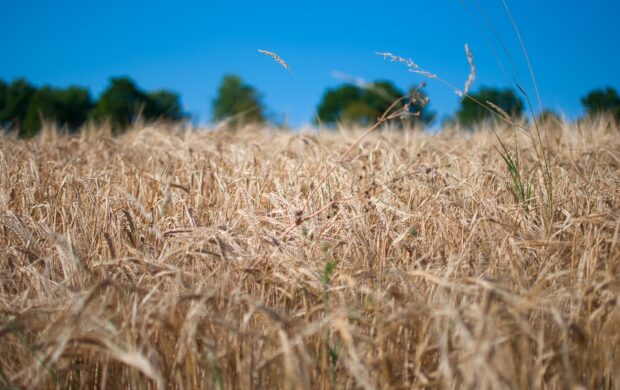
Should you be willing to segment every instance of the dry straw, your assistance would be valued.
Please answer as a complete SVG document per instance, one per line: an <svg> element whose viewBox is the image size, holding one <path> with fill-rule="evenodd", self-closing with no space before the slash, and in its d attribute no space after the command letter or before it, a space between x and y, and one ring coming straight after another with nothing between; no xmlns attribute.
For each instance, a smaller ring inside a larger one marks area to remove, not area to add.
<svg viewBox="0 0 620 390"><path fill-rule="evenodd" d="M258 52L265 55L272 57L275 61L281 65L286 69L290 71L290 68L288 64L279 56L276 53L264 50L260 50L259 48Z"/></svg>
<svg viewBox="0 0 620 390"><path fill-rule="evenodd" d="M467 95L469 93L471 86L473 83L476 77L476 67L475 67L473 55L470 50L468 45L466 43L465 45L465 49L469 65L470 65L470 72L466 81L464 90L460 93L459 92L459 96Z"/></svg>
<svg viewBox="0 0 620 390"><path fill-rule="evenodd" d="M161 125L135 129L117 138L101 132L62 137L50 130L30 141L0 134L0 201L0 388L303 388L617 388L620 363L620 246L618 240L620 213L620 130L612 122L601 120L560 126L551 156L557 163L558 218L549 239L543 239L541 218L524 213L505 184L503 162L491 132L437 134L383 131L362 136L362 131L329 132L322 135L254 130L201 132ZM328 164L326 156L348 156L346 164ZM296 224L296 213L307 200L309 213ZM531 208L542 208L542 200L534 197ZM321 182L318 177L333 169L333 174ZM497 128L499 135L513 134L506 128ZM531 153L523 156L531 164Z"/></svg>
<svg viewBox="0 0 620 390"><path fill-rule="evenodd" d="M390 61L402 63L407 67L409 71L415 73L420 74L430 79L434 79L438 76L422 69L414 62L409 58L400 57L393 54L389 52L376 52L375 54L381 56L385 59L390 59Z"/></svg>
<svg viewBox="0 0 620 390"><path fill-rule="evenodd" d="M423 69L411 59L395 55L389 52L376 52L375 54L381 56L385 59L389 59L390 61L404 64L410 72L418 74L430 79L436 79L449 87L458 95L462 97L468 94L471 87L476 77L476 70L474 62L474 57L467 44L465 44L465 49L469 65L470 65L470 72L465 83L465 87L462 91L446 80L440 77L436 74Z"/></svg>

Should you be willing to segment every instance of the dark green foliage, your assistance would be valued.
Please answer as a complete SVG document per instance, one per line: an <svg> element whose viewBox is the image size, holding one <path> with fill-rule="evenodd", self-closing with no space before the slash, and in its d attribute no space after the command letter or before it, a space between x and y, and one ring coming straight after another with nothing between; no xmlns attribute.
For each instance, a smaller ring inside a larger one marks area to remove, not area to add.
<svg viewBox="0 0 620 390"><path fill-rule="evenodd" d="M6 102L6 94L8 87L8 86L4 81L0 79L0 113L2 112L5 106ZM0 129L3 125L0 121Z"/></svg>
<svg viewBox="0 0 620 390"><path fill-rule="evenodd" d="M350 84L345 84L333 89L327 89L317 110L318 118L321 121L326 124L334 124L340 120L343 116L345 114L346 108L356 102L362 102L363 89Z"/></svg>
<svg viewBox="0 0 620 390"><path fill-rule="evenodd" d="M98 121L107 121L116 132L124 130L128 127L139 117L146 120L156 120L160 119L173 120L181 120L184 116L178 95L174 93L164 90L148 93L142 91L129 77L118 77L110 79L110 84L99 99L93 110L92 117Z"/></svg>
<svg viewBox="0 0 620 390"><path fill-rule="evenodd" d="M460 108L455 115L457 120L464 128L470 128L483 122L495 117L496 110L490 106L487 102L491 102L502 109L514 118L522 116L523 112L523 102L512 89L508 88L504 89L500 89L485 87L481 87L479 91L463 98Z"/></svg>
<svg viewBox="0 0 620 390"><path fill-rule="evenodd" d="M35 92L35 88L30 85L25 79L18 79L7 85L3 81L0 87L0 126L7 128L19 128L26 114L30 100Z"/></svg>
<svg viewBox="0 0 620 390"><path fill-rule="evenodd" d="M35 92L31 98L22 124L20 128L20 136L27 137L34 135L41 129L41 119L56 123L64 127L71 132L77 131L85 122L91 109L93 104L90 94L86 89L78 87L70 87L66 89L60 89L49 87L43 87Z"/></svg>
<svg viewBox="0 0 620 390"><path fill-rule="evenodd" d="M0 128L13 129L18 130L21 137L30 137L39 132L43 121L53 122L72 132L79 129L89 117L99 121L108 121L116 131L126 128L140 115L147 120L167 119L177 121L185 118L178 94L165 90L147 93L139 89L131 79L124 77L111 79L110 85L104 92L95 105L88 90L80 87L71 87L63 89L46 86L39 89L34 88L25 79L19 79L8 84L0 79Z"/></svg>
<svg viewBox="0 0 620 390"><path fill-rule="evenodd" d="M614 116L615 120L620 122L620 97L615 89L607 86L606 88L593 90L589 92L586 96L581 99L582 104L586 110L587 114L591 116L605 114Z"/></svg>
<svg viewBox="0 0 620 390"><path fill-rule="evenodd" d="M152 92L147 95L147 103L144 112L144 116L149 119L160 119L160 118L177 121L182 120L185 116L182 109L179 95L170 91L162 90Z"/></svg>
<svg viewBox="0 0 620 390"><path fill-rule="evenodd" d="M133 81L127 77L111 78L109 87L103 92L94 108L92 115L95 120L100 121L108 121L115 131L127 128L137 117L141 110L143 110L147 99L146 94L139 90Z"/></svg>
<svg viewBox="0 0 620 390"><path fill-rule="evenodd" d="M317 110L318 120L327 125L333 125L339 122L350 124L358 124L363 126L372 125L393 103L405 95L389 81L378 81L370 84L363 88L350 84L345 84L326 91ZM425 97L421 92L417 92L415 101L410 103L408 111L411 115L419 113L419 116L410 115L403 118L409 126L419 122L430 123L435 117L421 104ZM403 99L401 107L408 103L408 99Z"/></svg>
<svg viewBox="0 0 620 390"><path fill-rule="evenodd" d="M73 86L59 92L58 97L62 110L57 121L67 125L72 130L77 130L87 119L90 111L93 107L94 103L88 90L84 88Z"/></svg>
<svg viewBox="0 0 620 390"><path fill-rule="evenodd" d="M67 126L70 130L74 130L83 124L92 105L91 99L87 90L81 88L73 87L64 90L46 87L37 90L24 79L17 79L8 85L0 80L0 124L6 128L18 130L20 137L28 137L37 133L41 126L41 118L51 120Z"/></svg>
<svg viewBox="0 0 620 390"><path fill-rule="evenodd" d="M213 102L213 120L217 122L222 121L226 121L231 127L238 127L250 123L261 123L265 122L264 108L260 96L252 86L245 84L237 75L226 75L223 79L218 89L218 94L216 98Z"/></svg>

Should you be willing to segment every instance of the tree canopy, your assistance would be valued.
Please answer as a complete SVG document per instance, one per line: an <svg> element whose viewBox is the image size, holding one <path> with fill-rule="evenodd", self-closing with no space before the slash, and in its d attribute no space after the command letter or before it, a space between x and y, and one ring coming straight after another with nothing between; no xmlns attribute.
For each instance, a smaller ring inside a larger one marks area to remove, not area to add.
<svg viewBox="0 0 620 390"><path fill-rule="evenodd" d="M363 88L352 84L344 84L326 91L317 109L318 121L328 125L333 125L339 122L350 124L358 124L364 126L374 123L390 106L395 101L405 96L394 84L388 81L376 81L367 85ZM403 106L409 103L408 112L412 115L403 119L408 126L419 123L431 123L434 117L423 102L425 95L417 90L415 101L403 100ZM414 92L413 88L410 93Z"/></svg>
<svg viewBox="0 0 620 390"><path fill-rule="evenodd" d="M223 79L218 89L218 93L213 102L213 120L217 122L226 121L231 127L238 127L250 123L262 123L266 120L264 107L259 94L254 87L244 83L242 79L235 75L226 75Z"/></svg>
<svg viewBox="0 0 620 390"><path fill-rule="evenodd" d="M93 104L90 94L86 89L78 87L70 87L66 89L60 89L49 87L44 87L35 91L29 102L27 110L22 124L20 128L20 135L25 136L31 136L37 133L41 127L41 119L47 120L64 125L69 131L74 132L86 121Z"/></svg>
<svg viewBox="0 0 620 390"><path fill-rule="evenodd" d="M128 127L132 123L139 113L143 109L146 102L146 96L135 84L132 80L126 77L112 78L108 87L102 94L94 108L92 115L95 120L102 121L107 120L113 128L117 129Z"/></svg>
<svg viewBox="0 0 620 390"><path fill-rule="evenodd" d="M9 84L2 82L0 85L0 126L11 128L20 128L26 114L30 100L35 92L35 88L24 79L17 79Z"/></svg>
<svg viewBox="0 0 620 390"><path fill-rule="evenodd" d="M102 94L94 108L92 116L97 121L108 121L115 131L123 130L133 123L139 115L146 120L166 119L171 120L179 120L184 117L179 96L175 93L164 90L148 93L140 89L133 80L127 77L119 77L110 79L110 85Z"/></svg>
<svg viewBox="0 0 620 390"><path fill-rule="evenodd" d="M63 88L45 86L38 88L22 78L7 82L0 79L0 128L16 130L21 137L35 136L45 121L54 122L70 132L78 131L88 120L109 123L116 133L128 128L138 117L150 121L160 119L178 121L187 117L178 94L164 89L149 91L142 90L130 77L114 77L97 100L93 100L89 91L85 88L74 86ZM406 94L390 81L381 80L359 86L347 83L325 90L317 108L316 122L331 126L339 123L371 126L398 99L402 102L395 109L405 109L397 124L404 128L428 124L435 120L435 114L428 109L426 93L421 88L410 88ZM254 87L246 83L238 76L230 74L223 77L212 104L213 120L217 122L223 121L234 128L250 123L265 123L268 119L261 95ZM496 106L515 118L523 115L523 101L512 88L482 87L462 99L453 120L466 129L470 129L497 116ZM620 95L613 87L590 90L581 100L587 116L609 115L620 122ZM551 111L546 110L537 117L538 122L549 126L560 126L562 120Z"/></svg>
<svg viewBox="0 0 620 390"><path fill-rule="evenodd" d="M593 115L608 114L612 115L617 121L620 121L620 97L615 89L610 87L607 87L603 89L596 89L589 92L586 96L581 99L581 101L588 115L593 116Z"/></svg>
<svg viewBox="0 0 620 390"><path fill-rule="evenodd" d="M493 118L495 109L486 102L490 102L499 107L513 117L520 117L523 113L523 102L511 88L500 89L487 87L481 87L478 92L472 93L461 100L460 107L456 114L456 119L462 127L469 128Z"/></svg>
<svg viewBox="0 0 620 390"><path fill-rule="evenodd" d="M185 118L179 96L175 93L165 90L146 92L139 89L133 81L127 77L111 78L110 84L97 101L93 101L89 91L85 88L73 86L64 89L47 86L37 88L31 85L24 79L18 79L8 84L0 79L0 128L17 130L20 137L31 137L41 130L42 120L56 123L71 132L78 130L89 119L100 121L108 121L116 131L127 128L139 114L146 120L166 119L178 121Z"/></svg>
<svg viewBox="0 0 620 390"><path fill-rule="evenodd" d="M187 116L183 111L181 104L179 95L170 91L164 90L159 90L157 91L148 93L147 98L146 105L144 109L144 116L148 119L157 119L162 118L175 121L177 120L181 120Z"/></svg>

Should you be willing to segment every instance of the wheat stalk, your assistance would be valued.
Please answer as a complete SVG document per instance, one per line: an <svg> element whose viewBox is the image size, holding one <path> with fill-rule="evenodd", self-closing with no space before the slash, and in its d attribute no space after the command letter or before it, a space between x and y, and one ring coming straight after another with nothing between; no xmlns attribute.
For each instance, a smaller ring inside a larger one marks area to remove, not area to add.
<svg viewBox="0 0 620 390"><path fill-rule="evenodd" d="M258 49L259 54L260 53L271 57L278 63L286 69L290 71L290 66L279 56L276 53L264 50Z"/></svg>
<svg viewBox="0 0 620 390"><path fill-rule="evenodd" d="M620 133L613 122L583 122L577 127L565 123L558 131L562 141L553 155L563 169L555 184L564 221L553 225L552 239L543 238L540 219L525 216L497 175L505 164L491 132L440 134L343 130L319 135L252 129L236 133L191 131L160 124L134 129L117 138L100 131L68 137L49 132L25 141L6 133L0 134L0 388L350 388L470 387L493 388L612 388L617 380L619 328L617 302L620 291L618 234ZM496 129L500 136L512 130L501 122ZM325 167L328 156L340 157L338 163ZM293 213L307 202L308 215ZM532 198L532 207L540 207L543 200Z"/></svg>
<svg viewBox="0 0 620 390"><path fill-rule="evenodd" d="M476 67L475 67L473 55L470 50L468 44L465 44L465 49L469 65L470 65L470 72L467 79L465 83L465 87L463 91L459 91L459 96L463 96L469 94L470 88L474 81L476 77Z"/></svg>
<svg viewBox="0 0 620 390"><path fill-rule="evenodd" d="M414 62L410 58L406 58L395 55L389 52L376 52L377 55L381 56L385 59L390 59L390 61L395 62L403 63L407 67L410 72L416 73L424 76L430 79L438 78L439 77L435 74L422 69Z"/></svg>
<svg viewBox="0 0 620 390"><path fill-rule="evenodd" d="M470 72L465 84L464 90L462 91L446 80L433 73L423 69L411 59L399 56L396 55L390 52L375 52L375 54L381 56L385 59L388 59L393 62L398 62L404 64L410 72L418 74L430 79L436 79L451 88L455 93L461 97L468 94L471 86L475 79L476 75L476 70L473 55L470 50L468 45L466 43L465 49L469 65L470 65Z"/></svg>

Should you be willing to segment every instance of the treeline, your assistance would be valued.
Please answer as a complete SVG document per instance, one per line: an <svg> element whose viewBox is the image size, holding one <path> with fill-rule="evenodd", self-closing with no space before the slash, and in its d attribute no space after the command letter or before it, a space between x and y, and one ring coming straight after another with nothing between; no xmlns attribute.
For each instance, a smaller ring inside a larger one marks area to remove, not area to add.
<svg viewBox="0 0 620 390"><path fill-rule="evenodd" d="M89 120L110 125L113 131L118 132L126 128L138 117L148 120L163 119L178 121L186 117L181 106L179 95L168 90L144 91L137 86L134 81L126 77L111 78L108 86L97 100L93 100L89 91L85 88L73 86L64 89L47 86L36 88L24 79L17 79L10 83L0 80L0 127L16 130L22 138L35 135L41 129L42 121L57 123L69 132L76 132Z"/></svg>
<svg viewBox="0 0 620 390"><path fill-rule="evenodd" d="M369 83L344 83L337 87L326 90L317 108L315 123L330 126L340 123L348 125L354 124L365 126L372 124L398 99L405 108L405 115L400 118L400 123L405 127L432 124L436 119L436 114L428 107L429 99L424 90L418 86L409 88L406 94L389 81L377 81ZM454 116L446 118L442 124L457 124L465 129L472 129L484 122L500 116L502 111L514 118L523 117L530 109L514 89L488 87L484 86L462 98ZM217 98L214 103L214 120L218 121L230 119L236 125L252 122L266 122L265 108L260 99L260 94L252 87L243 83L237 76L226 76L223 81ZM607 115L620 122L620 97L614 88L594 89L581 99L586 117L592 116ZM560 121L560 117L551 110L544 110L539 117Z"/></svg>
<svg viewBox="0 0 620 390"><path fill-rule="evenodd" d="M22 78L9 83L0 80L0 127L15 130L23 137L32 136L40 130L43 121L57 123L70 132L77 131L88 121L107 124L117 133L130 126L136 119L181 121L189 117L183 110L179 95L168 90L146 91L139 88L134 81L126 77L111 78L109 84L98 99L94 100L87 89L80 87L56 88L48 86L36 88ZM389 81L382 80L369 83L345 83L325 91L317 108L314 123L330 127L338 123L365 126L371 125L396 101L405 109L396 123L403 127L423 126L434 122L437 116L429 107L429 99L423 88L419 86L403 91ZM212 107L213 121L233 127L240 127L250 123L265 123L271 121L259 92L236 75L227 75L222 80ZM444 122L458 124L464 128L473 128L497 115L499 109L514 117L523 116L527 109L522 98L512 89L482 87L461 100L460 105L454 116ZM598 115L610 115L620 122L620 97L615 89L609 87L590 91L581 101L587 116ZM545 111L541 115L558 118L552 111Z"/></svg>

